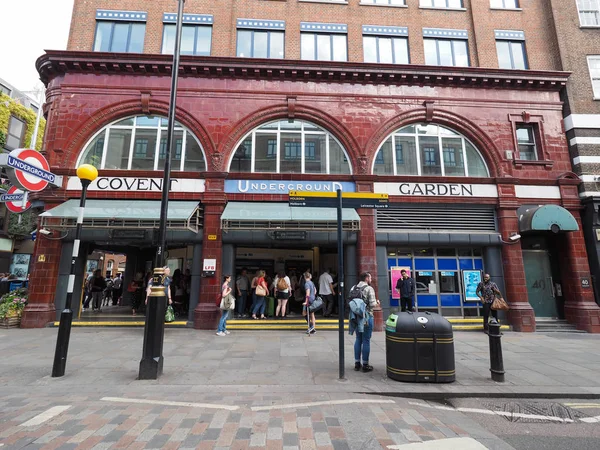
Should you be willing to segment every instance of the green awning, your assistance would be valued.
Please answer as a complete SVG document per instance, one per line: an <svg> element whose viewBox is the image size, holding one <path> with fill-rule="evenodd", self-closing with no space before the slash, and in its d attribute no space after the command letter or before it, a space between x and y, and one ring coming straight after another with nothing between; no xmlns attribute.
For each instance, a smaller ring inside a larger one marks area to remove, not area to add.
<svg viewBox="0 0 600 450"><path fill-rule="evenodd" d="M146 200L99 200L93 199L86 202L84 218L84 226L96 228L157 228L160 220L160 201ZM201 226L200 204L196 201L168 201L167 226L171 229L190 229L196 233ZM42 226L59 226L67 228L76 226L76 221L79 211L79 200L72 199L41 214Z"/></svg>
<svg viewBox="0 0 600 450"><path fill-rule="evenodd" d="M335 230L337 226L337 208L291 207L286 203L260 202L229 202L226 207L221 217L223 231L238 229L264 229L268 230L283 229L308 230L323 230L328 231ZM345 230L358 230L360 226L360 218L355 209L349 208L342 208L342 219Z"/></svg>
<svg viewBox="0 0 600 450"><path fill-rule="evenodd" d="M579 227L575 217L566 209L557 205L544 205L533 207L525 211L519 219L519 232L544 231L551 231L555 233L570 231L578 231Z"/></svg>

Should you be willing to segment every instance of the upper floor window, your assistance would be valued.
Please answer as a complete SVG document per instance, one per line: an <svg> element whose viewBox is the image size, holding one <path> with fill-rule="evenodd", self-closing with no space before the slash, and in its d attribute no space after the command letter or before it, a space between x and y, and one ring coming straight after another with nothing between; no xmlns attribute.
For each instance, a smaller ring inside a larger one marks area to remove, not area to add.
<svg viewBox="0 0 600 450"><path fill-rule="evenodd" d="M98 10L96 14L96 32L93 51L143 53L147 13L143 12L129 11L120 11Z"/></svg>
<svg viewBox="0 0 600 450"><path fill-rule="evenodd" d="M420 7L446 8L463 8L463 0L420 0Z"/></svg>
<svg viewBox="0 0 600 450"><path fill-rule="evenodd" d="M525 48L524 35L523 31L499 31L495 31L497 53L499 68L504 69L527 69L528 65Z"/></svg>
<svg viewBox="0 0 600 450"><path fill-rule="evenodd" d="M8 132L6 138L5 148L8 150L12 150L21 147L24 135L26 128L26 123L22 120L16 117L11 115L9 121Z"/></svg>
<svg viewBox="0 0 600 450"><path fill-rule="evenodd" d="M319 23L313 23L301 22L301 59L306 60L333 61L347 61L347 25L343 24Z"/></svg>
<svg viewBox="0 0 600 450"><path fill-rule="evenodd" d="M361 0L360 3L363 4L388 5L386 6L406 6L406 0Z"/></svg>
<svg viewBox="0 0 600 450"><path fill-rule="evenodd" d="M593 90L594 99L600 99L600 55L594 55L592 56L588 56L588 63Z"/></svg>
<svg viewBox="0 0 600 450"><path fill-rule="evenodd" d="M596 27L600 26L600 0L577 0L577 4L579 13L580 22L581 26L591 26Z"/></svg>
<svg viewBox="0 0 600 450"><path fill-rule="evenodd" d="M516 127L517 143L518 145L519 159L524 160L538 160L538 153L535 136L535 130L533 125L518 124Z"/></svg>
<svg viewBox="0 0 600 450"><path fill-rule="evenodd" d="M12 90L5 86L1 84L0 85L0 93L9 96L11 95Z"/></svg>
<svg viewBox="0 0 600 450"><path fill-rule="evenodd" d="M467 31L463 30L437 29L424 28L423 31L424 40L425 60L427 65L469 67L468 38Z"/></svg>
<svg viewBox="0 0 600 450"><path fill-rule="evenodd" d="M180 54L187 55L210 56L211 51L212 29L213 15L206 15L184 14L180 47ZM165 13L163 17L164 28L163 31L162 54L174 54L177 14L169 13Z"/></svg>
<svg viewBox="0 0 600 450"><path fill-rule="evenodd" d="M372 26L363 26L363 40L364 62L398 64L409 64L408 29L404 27Z"/></svg>
<svg viewBox="0 0 600 450"><path fill-rule="evenodd" d="M517 0L490 0L490 6L491 8L502 9L518 9L519 7L519 1Z"/></svg>
<svg viewBox="0 0 600 450"><path fill-rule="evenodd" d="M327 131L309 122L299 120L289 121L287 119L268 123L257 128L244 137L238 145L229 165L229 172L297 173L330 174L351 174L351 167L346 152L340 143Z"/></svg>
<svg viewBox="0 0 600 450"><path fill-rule="evenodd" d="M284 36L285 32L285 21L245 19L238 19L237 24L237 57L270 58L283 59L285 52Z"/></svg>
<svg viewBox="0 0 600 450"><path fill-rule="evenodd" d="M479 151L462 135L448 128L433 124L420 123L407 126L395 132L384 141L375 158L373 166L373 174L384 175L452 176L487 177L489 173L485 163Z"/></svg>
<svg viewBox="0 0 600 450"><path fill-rule="evenodd" d="M155 116L138 116L117 121L103 128L86 145L77 162L77 166L84 163L91 164L99 169L136 170L157 170L163 168L166 156L167 126L167 119ZM206 171L206 160L203 150L193 134L176 121L173 145L171 153L173 170L200 171Z"/></svg>

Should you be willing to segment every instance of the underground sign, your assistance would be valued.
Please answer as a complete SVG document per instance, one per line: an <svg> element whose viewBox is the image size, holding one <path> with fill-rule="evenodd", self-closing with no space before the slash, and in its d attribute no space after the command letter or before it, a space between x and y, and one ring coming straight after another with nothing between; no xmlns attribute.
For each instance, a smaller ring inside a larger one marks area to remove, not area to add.
<svg viewBox="0 0 600 450"><path fill-rule="evenodd" d="M43 190L50 184L56 184L56 176L50 172L50 167L48 162L44 156L36 150L28 149L17 149L10 152L7 156L6 162L4 164L8 176L14 186L30 192L38 192Z"/></svg>
<svg viewBox="0 0 600 450"><path fill-rule="evenodd" d="M15 213L21 213L25 211L31 207L31 202L27 201L25 208L22 207L23 191L14 186L13 186L4 194L0 195L0 202L5 202L7 208L10 212Z"/></svg>

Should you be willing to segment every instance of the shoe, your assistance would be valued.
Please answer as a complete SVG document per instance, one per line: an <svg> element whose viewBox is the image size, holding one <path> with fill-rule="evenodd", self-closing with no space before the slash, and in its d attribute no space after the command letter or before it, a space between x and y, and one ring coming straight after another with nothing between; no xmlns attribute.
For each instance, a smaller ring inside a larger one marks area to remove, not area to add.
<svg viewBox="0 0 600 450"><path fill-rule="evenodd" d="M230 335L231 334L229 330L228 332L227 329L224 333L226 334L224 335Z"/></svg>
<svg viewBox="0 0 600 450"><path fill-rule="evenodd" d="M220 331L219 331L215 334L218 336L225 336L225 333Z"/></svg>
<svg viewBox="0 0 600 450"><path fill-rule="evenodd" d="M359 362L355 362L355 365L354 370L356 371L360 371L362 367L361 363Z"/></svg>
<svg viewBox="0 0 600 450"><path fill-rule="evenodd" d="M367 364L363 364L362 368L362 372L368 372L373 371L374 367Z"/></svg>
<svg viewBox="0 0 600 450"><path fill-rule="evenodd" d="M312 328L308 331L310 331L310 334L316 334L316 329Z"/></svg>
<svg viewBox="0 0 600 450"><path fill-rule="evenodd" d="M315 331L314 328L310 328L310 329L306 331L306 334L310 335L311 334Z"/></svg>

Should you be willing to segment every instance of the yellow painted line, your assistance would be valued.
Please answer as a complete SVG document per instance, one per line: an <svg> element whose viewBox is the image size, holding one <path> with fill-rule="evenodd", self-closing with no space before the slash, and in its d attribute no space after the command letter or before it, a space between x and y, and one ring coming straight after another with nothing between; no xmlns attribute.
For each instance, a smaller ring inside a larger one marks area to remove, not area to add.
<svg viewBox="0 0 600 450"><path fill-rule="evenodd" d="M136 321L97 321L95 322L73 322L72 326L84 327L91 326L129 326L133 327L138 326L144 326L146 322ZM185 325L188 323L184 321L176 321L169 323L165 323L165 326L178 326ZM54 323L55 326L59 326L60 322L56 321Z"/></svg>
<svg viewBox="0 0 600 450"><path fill-rule="evenodd" d="M600 409L600 405L592 405L588 406L570 406L571 408L578 409Z"/></svg>
<svg viewBox="0 0 600 450"><path fill-rule="evenodd" d="M254 327L246 325L235 325L227 324L227 329L234 330L254 330L258 331L281 330L302 330L306 331L307 327L297 326L280 326L264 327L262 328L258 327ZM329 330L336 331L340 328L336 327L326 326L319 326L317 323L317 331L324 330ZM344 327L345 330L348 330L348 327Z"/></svg>
<svg viewBox="0 0 600 450"><path fill-rule="evenodd" d="M316 197L337 198L337 192L325 192L303 191L291 190L293 191L289 191L289 197ZM342 198L365 199L389 199L389 194L371 193L349 192L342 192Z"/></svg>
<svg viewBox="0 0 600 450"><path fill-rule="evenodd" d="M247 325L253 324L258 325L284 324L293 324L291 325L300 324L307 324L306 320L300 320L302 319L294 320L245 320L241 320L233 319L228 321L228 325L238 324ZM340 321L336 320L319 320L317 317L317 324L323 324L338 325ZM348 325L348 320L345 320L344 323Z"/></svg>

